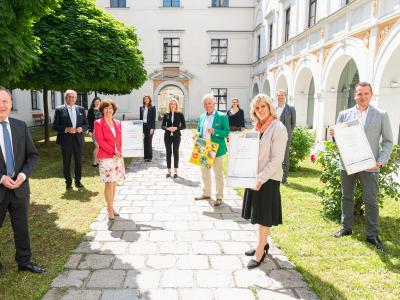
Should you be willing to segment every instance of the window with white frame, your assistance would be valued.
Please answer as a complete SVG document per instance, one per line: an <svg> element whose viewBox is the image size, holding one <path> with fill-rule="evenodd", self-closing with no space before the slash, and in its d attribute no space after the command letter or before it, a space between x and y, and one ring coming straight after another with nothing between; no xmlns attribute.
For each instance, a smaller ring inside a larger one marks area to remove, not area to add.
<svg viewBox="0 0 400 300"><path fill-rule="evenodd" d="M38 92L36 91L31 91L31 109L34 110L39 110L38 99Z"/></svg>
<svg viewBox="0 0 400 300"><path fill-rule="evenodd" d="M289 6L285 11L285 27L284 38L284 42L287 42L289 40L290 36L290 15L291 9Z"/></svg>
<svg viewBox="0 0 400 300"><path fill-rule="evenodd" d="M166 63L179 63L180 61L180 38L164 38L163 41L163 62Z"/></svg>
<svg viewBox="0 0 400 300"><path fill-rule="evenodd" d="M261 56L261 36L259 33L257 36L257 60L259 60Z"/></svg>
<svg viewBox="0 0 400 300"><path fill-rule="evenodd" d="M227 111L227 89L225 88L212 88L212 94L213 94L216 101L217 106L217 110L226 113Z"/></svg>
<svg viewBox="0 0 400 300"><path fill-rule="evenodd" d="M85 108L86 109L88 109L88 97L87 93L81 92L77 92L77 97L76 104L81 106Z"/></svg>
<svg viewBox="0 0 400 300"><path fill-rule="evenodd" d="M212 7L229 7L229 0L212 0Z"/></svg>
<svg viewBox="0 0 400 300"><path fill-rule="evenodd" d="M180 7L180 0L163 0L163 7Z"/></svg>
<svg viewBox="0 0 400 300"><path fill-rule="evenodd" d="M211 42L211 63L214 64L226 64L227 62L228 41L227 39L212 39Z"/></svg>
<svg viewBox="0 0 400 300"><path fill-rule="evenodd" d="M110 0L110 7L113 8L126 8L126 0Z"/></svg>
<svg viewBox="0 0 400 300"><path fill-rule="evenodd" d="M316 22L317 4L317 0L309 0L309 6L308 23L308 27L309 27L313 26Z"/></svg>
<svg viewBox="0 0 400 300"><path fill-rule="evenodd" d="M55 91L51 91L51 109L53 109L53 111L56 107L56 96Z"/></svg>
<svg viewBox="0 0 400 300"><path fill-rule="evenodd" d="M269 33L268 44L268 52L271 52L272 51L273 37L273 23L270 23L269 26L268 35Z"/></svg>

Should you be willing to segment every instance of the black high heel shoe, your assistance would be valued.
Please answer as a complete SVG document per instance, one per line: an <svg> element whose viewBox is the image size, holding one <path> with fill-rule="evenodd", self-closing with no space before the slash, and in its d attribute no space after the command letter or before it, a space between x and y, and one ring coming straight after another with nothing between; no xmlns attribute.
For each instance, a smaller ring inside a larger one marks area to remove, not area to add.
<svg viewBox="0 0 400 300"><path fill-rule="evenodd" d="M260 265L264 260L267 254L267 253L265 250L264 253L259 262L253 259L250 260L247 266L248 269L252 269L260 266Z"/></svg>
<svg viewBox="0 0 400 300"><path fill-rule="evenodd" d="M247 256L254 256L256 251L255 249L252 249L245 252L246 257ZM269 249L269 246L270 248L269 243L267 243L264 248L264 249L266 252L267 254Z"/></svg>

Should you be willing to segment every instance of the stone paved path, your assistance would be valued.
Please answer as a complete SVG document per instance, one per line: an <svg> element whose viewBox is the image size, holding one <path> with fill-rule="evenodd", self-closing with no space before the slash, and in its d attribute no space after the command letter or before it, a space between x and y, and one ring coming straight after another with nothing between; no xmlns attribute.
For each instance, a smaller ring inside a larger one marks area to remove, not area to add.
<svg viewBox="0 0 400 300"><path fill-rule="evenodd" d="M107 220L105 207L100 213L97 218L91 225L92 230L70 257L65 266L66 270L53 281L52 287L43 299L47 300L52 299L91 299L198 300L215 299L219 300L310 299L317 299L316 295L309 290L301 274L297 272L278 247L272 243L270 254L260 268L250 271L245 268L249 259L242 253L255 245L257 240L256 227L243 221L240 216L241 200L231 188L226 187L225 192L224 205L218 208L213 207L213 201L194 201L193 197L201 193L199 169L187 162L192 144L191 131L187 130L183 133L181 148L180 179L165 179L165 160L162 130L157 130L154 139L154 159L152 163L145 163L137 158L127 169L127 180L118 188L115 205L121 216L112 222Z"/></svg>

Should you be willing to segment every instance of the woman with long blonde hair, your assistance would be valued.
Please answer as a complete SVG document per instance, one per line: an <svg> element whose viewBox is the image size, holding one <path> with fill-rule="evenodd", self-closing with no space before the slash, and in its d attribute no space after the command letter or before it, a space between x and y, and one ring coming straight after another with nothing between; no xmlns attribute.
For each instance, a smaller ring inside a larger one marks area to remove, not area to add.
<svg viewBox="0 0 400 300"><path fill-rule="evenodd" d="M168 178L172 176L171 171L171 156L173 151L174 161L174 173L173 177L176 178L178 177L179 154L179 147L181 139L181 133L180 131L186 128L185 119L183 114L179 110L179 104L178 100L174 98L170 98L168 102L167 113L163 117L162 128L165 132L164 137L164 141L166 149L167 167L168 170L166 176Z"/></svg>
<svg viewBox="0 0 400 300"><path fill-rule="evenodd" d="M258 161L258 172L257 181L254 189L246 189L244 195L242 213L243 219L250 219L251 223L259 225L259 238L257 248L244 252L248 256L254 256L247 266L250 269L258 267L264 260L269 248L268 239L268 235L271 227L282 223L282 214L280 188L280 184L283 175L282 164L284 157L288 136L286 128L280 121L271 100L267 95L259 94L252 100L251 107L251 117L255 124L254 130L260 132L260 141Z"/></svg>

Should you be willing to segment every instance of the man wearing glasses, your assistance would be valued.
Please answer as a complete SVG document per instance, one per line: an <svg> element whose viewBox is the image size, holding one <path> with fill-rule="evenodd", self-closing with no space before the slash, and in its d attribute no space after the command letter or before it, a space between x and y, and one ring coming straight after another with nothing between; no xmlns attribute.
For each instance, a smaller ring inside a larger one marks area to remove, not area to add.
<svg viewBox="0 0 400 300"><path fill-rule="evenodd" d="M72 189L72 181L70 169L72 155L74 158L75 165L74 172L75 186L78 188L83 188L81 181L82 149L83 151L84 137L84 132L87 130L88 126L84 107L75 105L77 98L77 93L72 90L67 90L65 93L65 104L60 106L56 109L52 128L58 132L56 143L60 145L63 159L63 171L67 190Z"/></svg>

